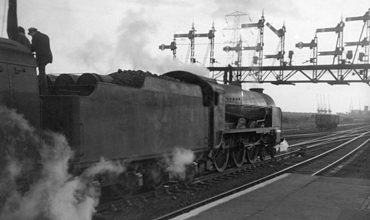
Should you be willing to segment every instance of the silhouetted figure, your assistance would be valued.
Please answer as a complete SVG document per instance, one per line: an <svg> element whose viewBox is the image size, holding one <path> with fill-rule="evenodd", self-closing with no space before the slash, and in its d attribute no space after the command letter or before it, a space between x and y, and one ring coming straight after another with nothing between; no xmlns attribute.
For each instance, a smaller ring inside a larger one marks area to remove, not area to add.
<svg viewBox="0 0 370 220"><path fill-rule="evenodd" d="M25 35L25 31L23 27L19 26L18 27L18 35L17 42L18 42L25 46L29 49L31 50L31 44L27 37Z"/></svg>
<svg viewBox="0 0 370 220"><path fill-rule="evenodd" d="M9 39L16 41L21 44L25 46L29 49L31 49L30 45L31 45L29 40L28 39L25 35L25 31L23 27L19 26L18 28L17 17L17 4L16 0L9 0L8 18L7 23L7 31Z"/></svg>
<svg viewBox="0 0 370 220"><path fill-rule="evenodd" d="M39 73L39 78L41 90L42 95L43 94L47 94L47 85L45 68L48 63L52 63L53 56L52 55L50 47L50 43L49 38L47 35L40 32L36 29L36 28L32 27L28 29L29 31L28 35L32 36L32 38L31 51L36 53L36 59L38 67Z"/></svg>

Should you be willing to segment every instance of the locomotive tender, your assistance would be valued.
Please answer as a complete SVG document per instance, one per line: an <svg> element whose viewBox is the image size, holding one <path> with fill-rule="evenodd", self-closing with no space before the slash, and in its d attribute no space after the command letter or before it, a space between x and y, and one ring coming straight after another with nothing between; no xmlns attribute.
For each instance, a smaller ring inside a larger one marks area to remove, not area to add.
<svg viewBox="0 0 370 220"><path fill-rule="evenodd" d="M92 73L85 73L81 75L61 74L56 78L48 77L48 94L40 95L36 69L36 61L29 50L16 42L0 37L0 103L21 113L38 131L49 130L64 134L75 153L70 169L76 173L99 161L101 157L116 161L125 161L128 168L126 173L121 175L118 180L123 187L155 186L160 185L169 175L161 164L162 157L170 155L175 147L191 150L196 155L194 164L188 167L193 173L199 171L201 166L207 167L207 163L212 164L217 171L223 171L229 163L239 167L245 162L253 163L259 156L263 160L267 154L271 155L275 153L274 147L281 142L281 127L282 113L271 98L260 90L248 91L242 90L240 86L219 84L215 81L186 71L175 71L166 73L161 76L135 71L121 71L108 75L100 75Z"/></svg>

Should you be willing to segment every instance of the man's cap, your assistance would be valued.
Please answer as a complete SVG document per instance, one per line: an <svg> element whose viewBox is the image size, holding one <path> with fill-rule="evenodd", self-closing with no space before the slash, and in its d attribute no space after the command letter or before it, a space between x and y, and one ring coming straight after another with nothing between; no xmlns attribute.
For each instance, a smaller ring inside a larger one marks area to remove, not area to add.
<svg viewBox="0 0 370 220"><path fill-rule="evenodd" d="M28 29L29 32L33 31L37 31L37 28L32 27Z"/></svg>

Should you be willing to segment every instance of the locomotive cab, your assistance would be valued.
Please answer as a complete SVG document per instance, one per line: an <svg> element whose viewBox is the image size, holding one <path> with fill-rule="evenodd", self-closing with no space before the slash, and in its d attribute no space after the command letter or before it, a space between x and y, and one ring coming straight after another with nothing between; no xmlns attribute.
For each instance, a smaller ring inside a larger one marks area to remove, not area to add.
<svg viewBox="0 0 370 220"><path fill-rule="evenodd" d="M207 78L184 71L175 71L163 74L180 80L184 82L197 85L201 88L203 100L203 107L208 108L209 116L209 126L208 130L209 130L208 142L208 146L212 148L216 148L220 147L222 139L223 132L225 128L225 91L223 87L218 84L216 80Z"/></svg>

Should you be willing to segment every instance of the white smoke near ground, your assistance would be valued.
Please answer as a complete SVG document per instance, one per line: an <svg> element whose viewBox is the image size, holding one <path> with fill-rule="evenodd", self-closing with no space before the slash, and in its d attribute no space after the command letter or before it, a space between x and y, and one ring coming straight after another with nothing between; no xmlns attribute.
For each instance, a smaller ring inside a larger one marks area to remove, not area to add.
<svg viewBox="0 0 370 220"><path fill-rule="evenodd" d="M32 131L36 130L30 126L27 121L13 110L0 106L0 118L3 123L0 124L0 132L2 139L0 147L1 154L0 167L0 219L5 220L37 220L41 219L50 220L90 220L96 211L95 208L99 203L100 189L94 178L97 174L110 173L119 174L125 170L123 166L117 162L112 162L102 158L101 161L88 168L80 176L74 176L68 172L69 162L73 157L73 152L69 146L67 141L63 135L45 131L41 139ZM20 176L31 182L29 189L22 193L18 190L16 182ZM39 151L36 155L34 151Z"/></svg>
<svg viewBox="0 0 370 220"><path fill-rule="evenodd" d="M52 197L52 201L50 207L50 212L55 220L65 220L72 219L83 220L92 219L92 217L95 212L95 208L98 204L99 200L100 192L99 188L91 180L95 176L107 172L117 174L125 171L124 167L120 163L116 162L112 162L102 158L101 161L87 169L79 176L69 179L65 180L62 186L57 189L56 195Z"/></svg>
<svg viewBox="0 0 370 220"><path fill-rule="evenodd" d="M35 129L19 114L17 114L15 110L6 108L6 107L0 104L0 177L0 208L5 202L5 198L11 195L11 192L16 189L15 181L20 174L25 175L31 171L32 171L34 162L32 159L35 155L31 152L37 151L36 143L39 141L35 134Z"/></svg>
<svg viewBox="0 0 370 220"><path fill-rule="evenodd" d="M82 176L88 177L92 177L99 174L108 172L117 175L125 171L125 169L120 162L114 162L104 159L106 158L101 158L100 162L99 162L96 164L95 164L83 172Z"/></svg>
<svg viewBox="0 0 370 220"><path fill-rule="evenodd" d="M43 141L40 151L42 169L38 177L30 187L30 189L23 195L19 192L15 190L13 191L3 207L1 214L1 219L36 219L40 218L53 219L53 215L48 207L53 204L53 201L59 190L63 188L65 183L71 176L66 171L68 167L68 160L72 157L73 153L69 148L65 139L60 135L55 135L47 134L47 143Z"/></svg>
<svg viewBox="0 0 370 220"><path fill-rule="evenodd" d="M288 151L290 146L286 140L284 139L282 142L275 146L276 151L279 152L284 152Z"/></svg>
<svg viewBox="0 0 370 220"><path fill-rule="evenodd" d="M169 156L165 158L166 168L166 170L172 174L174 176L180 179L185 179L186 175L186 167L189 165L193 164L193 163L195 159L195 155L191 150L183 148L175 147Z"/></svg>

